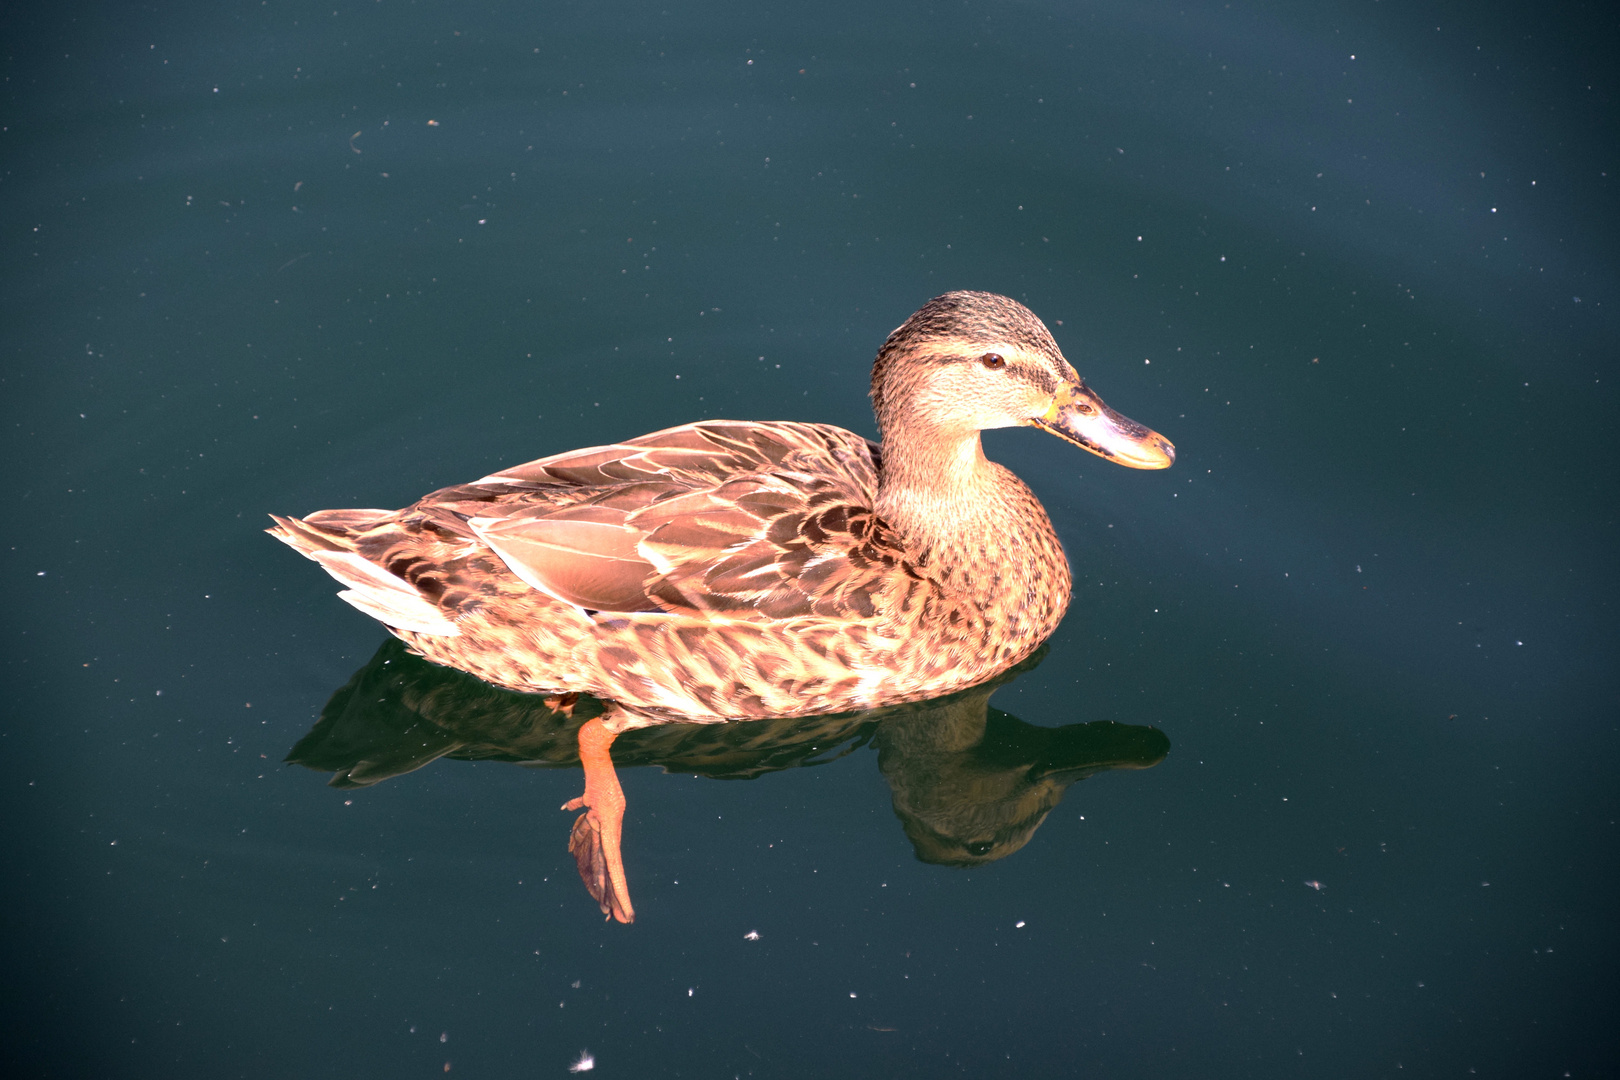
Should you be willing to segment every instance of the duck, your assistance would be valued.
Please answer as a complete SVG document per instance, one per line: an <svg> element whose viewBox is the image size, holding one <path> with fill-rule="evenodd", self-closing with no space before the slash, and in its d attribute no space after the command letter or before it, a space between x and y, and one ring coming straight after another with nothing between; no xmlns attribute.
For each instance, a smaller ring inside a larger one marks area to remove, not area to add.
<svg viewBox="0 0 1620 1080"><path fill-rule="evenodd" d="M333 509L298 517L275 515L269 533L315 561L344 587L338 596L380 622L415 654L506 689L554 697L564 707L581 692L608 704L577 731L585 791L562 806L579 811L568 845L588 890L606 917L627 924L635 919L621 852L625 798L612 763L611 744L624 731L666 723L715 723L838 713L945 695L978 684L1028 658L1055 630L1067 610L1073 581L1066 555L1044 507L1025 483L983 453L982 430L1033 426L1122 466L1147 470L1169 468L1176 454L1169 439L1109 408L1067 361L1044 322L1019 301L986 291L952 291L929 300L887 336L873 362L869 392L881 441L813 422L703 420L608 444L559 453L435 491L402 509Z"/></svg>

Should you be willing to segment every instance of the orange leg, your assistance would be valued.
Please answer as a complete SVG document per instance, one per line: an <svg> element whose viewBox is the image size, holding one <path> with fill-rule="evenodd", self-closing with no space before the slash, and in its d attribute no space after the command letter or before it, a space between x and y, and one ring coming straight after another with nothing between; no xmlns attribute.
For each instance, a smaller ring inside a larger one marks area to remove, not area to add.
<svg viewBox="0 0 1620 1080"><path fill-rule="evenodd" d="M622 923L632 923L634 919L620 849L625 798L616 776L609 752L616 735L606 730L598 716L581 725L578 735L579 754L585 773L585 793L563 805L563 810L586 809L573 826L569 847L587 889L604 914Z"/></svg>

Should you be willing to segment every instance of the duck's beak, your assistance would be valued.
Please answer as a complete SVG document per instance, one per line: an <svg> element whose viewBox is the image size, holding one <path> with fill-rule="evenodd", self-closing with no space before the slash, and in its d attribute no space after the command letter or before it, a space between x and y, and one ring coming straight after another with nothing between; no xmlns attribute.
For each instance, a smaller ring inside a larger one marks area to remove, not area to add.
<svg viewBox="0 0 1620 1080"><path fill-rule="evenodd" d="M1168 439L1107 407L1093 391L1078 378L1059 389L1046 413L1030 421L1032 425L1046 430L1091 452L1116 463L1138 469L1162 469L1174 464L1175 448Z"/></svg>

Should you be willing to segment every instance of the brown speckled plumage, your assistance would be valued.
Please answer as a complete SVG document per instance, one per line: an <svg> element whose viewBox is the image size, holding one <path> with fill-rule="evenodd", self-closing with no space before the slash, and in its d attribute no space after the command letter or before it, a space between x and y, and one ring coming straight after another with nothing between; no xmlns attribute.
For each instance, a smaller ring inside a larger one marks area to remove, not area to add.
<svg viewBox="0 0 1620 1080"><path fill-rule="evenodd" d="M822 424L714 422L686 425L610 447L574 452L504 471L479 484L442 489L401 511L366 520L318 513L280 526L303 545L339 544L404 579L454 619L456 636L395 630L419 654L511 689L542 692L585 690L651 717L693 720L746 719L873 707L970 685L1028 655L1054 629L1067 603L1071 581L1060 545L1038 501L1009 472L995 493L1006 526L993 535L949 537L914 552L874 514L879 451L860 437ZM468 520L527 523L584 506L637 531L648 555L639 592L604 611L577 587L573 605L530 586L482 543Z"/></svg>
<svg viewBox="0 0 1620 1080"><path fill-rule="evenodd" d="M809 423L705 421L505 469L477 482L438 490L401 511L341 510L277 520L272 534L307 553L352 552L407 586L455 628L449 633L389 627L421 655L511 689L541 692L583 690L626 707L619 727L670 720L718 721L868 708L969 686L1027 657L1062 619L1070 594L1070 569L1046 513L1025 484L979 451L978 429L1021 422L1045 409L1060 382L1078 382L1042 322L1016 301L984 293L951 293L929 302L887 339L874 365L872 398L886 442L881 448L843 429ZM1007 357L1007 371L987 372L978 359L990 350ZM323 561L354 592L367 584Z"/></svg>

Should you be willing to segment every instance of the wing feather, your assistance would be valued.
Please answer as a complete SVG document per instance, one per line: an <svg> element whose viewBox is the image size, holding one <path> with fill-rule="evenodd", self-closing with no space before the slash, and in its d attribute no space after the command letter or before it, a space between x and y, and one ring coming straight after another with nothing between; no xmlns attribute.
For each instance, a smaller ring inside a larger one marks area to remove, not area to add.
<svg viewBox="0 0 1620 1080"><path fill-rule="evenodd" d="M607 613L647 611L723 614L731 618L777 620L812 615L870 617L882 602L883 590L904 556L871 510L877 486L878 448L855 434L825 425L712 421L678 427L620 443L574 451L507 468L469 485L439 493L439 513L450 512L490 547L516 575L536 589L583 609ZM431 516L433 495L418 508Z"/></svg>
<svg viewBox="0 0 1620 1080"><path fill-rule="evenodd" d="M468 521L475 533L499 555L513 572L534 587L565 602L590 610L626 611L657 610L646 595L645 584L655 569L637 550L642 531L625 523L625 513L598 503L557 508L531 508L522 515L498 519L476 518Z"/></svg>

